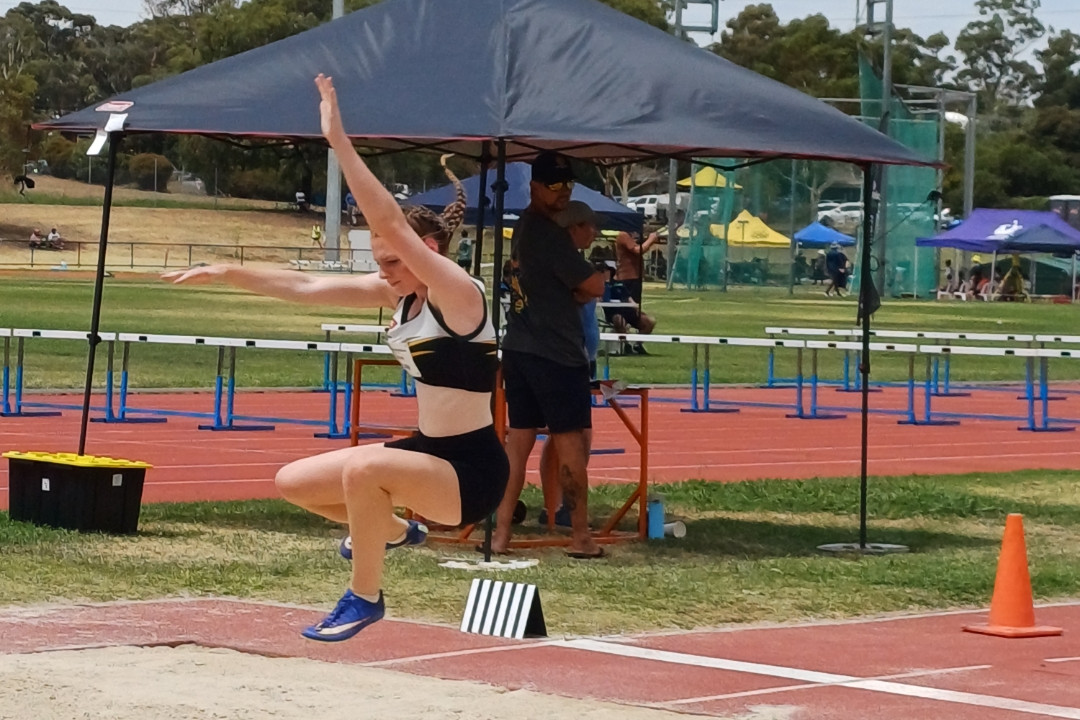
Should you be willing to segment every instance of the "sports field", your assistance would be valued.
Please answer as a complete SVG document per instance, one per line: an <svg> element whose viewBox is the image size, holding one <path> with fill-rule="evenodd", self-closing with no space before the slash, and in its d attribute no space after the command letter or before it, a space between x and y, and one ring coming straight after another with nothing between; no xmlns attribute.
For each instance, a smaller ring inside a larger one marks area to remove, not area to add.
<svg viewBox="0 0 1080 720"><path fill-rule="evenodd" d="M1023 513L1034 596L1039 604L1080 598L1080 469L1033 459L1025 470L905 476L901 448L886 475L870 478L870 540L907 545L912 552L885 557L832 557L815 549L822 543L855 540L858 528L858 484L851 476L718 482L690 471L663 486L667 514L689 526L686 539L616 545L604 562L572 561L557 550L518 551L541 562L536 567L500 573L500 579L536 584L542 591L549 630L560 636L648 633L853 618L895 613L985 608L991 596L1005 515ZM183 607L230 624L229 608L186 605L226 597L250 601L252 617L269 613L275 639L286 623L337 596L348 570L333 551L342 529L275 499L228 502L147 503L135 537L84 535L12 522L0 512L0 545L4 550L0 605L12 605L0 621L23 633L29 612L39 630L15 650L81 646L62 637L47 641L53 608L88 602L150 601L89 608L84 644L213 644L213 637L183 630L204 621L154 616L163 608ZM121 273L107 280L101 324L105 331L309 340L322 340L321 323L378 323L377 313L291 305L219 287L171 287L152 276ZM426 669L428 641L459 621L470 576L438 566L444 557L474 555L470 549L432 545L388 557L388 609L394 618L435 624L390 623L379 647L416 632L421 654L401 661L408 672L493 682L511 688L536 687L545 693L656 704L643 689L583 688L553 674L547 683L517 678L511 666ZM247 667L248 657L161 651L131 655L52 655L48 668L66 667L58 695L95 692L105 707L129 707L127 713L173 713L184 700L172 687L152 685L134 700L91 672L94 662L117 663L153 677L181 677L185 666L233 668L250 680L213 688L201 676L184 680L202 700L220 703L254 689L263 694L294 692L296 702L317 704L319 693L291 683L306 667L281 663ZM674 290L646 287L645 304L663 333L762 338L765 326L852 327L856 303L822 297L818 289L732 288L729 293ZM972 332L1080 334L1080 311L1070 305L888 301L875 318L877 328ZM0 287L3 327L86 330L93 282L88 273L5 272ZM216 353L207 348L147 344L131 348L131 384L134 389L179 389L207 393L214 376ZM240 389L306 388L322 384L322 358L274 350L241 350L236 374ZM24 382L33 392L79 388L85 372L85 342L27 339ZM684 445L733 449L744 429L770 438L771 453L805 427L777 412L756 411L711 426L706 415L687 423L698 435L679 439ZM397 695L421 692L443 711L465 696L484 717L503 717L506 708L475 687L428 686L353 673L386 712L400 715ZM689 381L690 347L656 345L647 354L610 357L612 375L646 385L684 385ZM728 347L713 352L712 382L758 384L765 380L766 350ZM1025 369L1017 358L958 358L952 366L952 381L1021 381ZM0 419L11 450L56 443L51 419ZM619 708L549 704L550 697L514 698L546 712L598 717L639 717ZM257 438L305 454L329 448L305 429ZM610 513L627 494L625 484L600 484L592 490L594 520ZM174 426L178 444L190 430L171 424L154 432L131 426L123 443L137 456L140 441L163 443ZM13 655L0 674L18 695L23 675L42 670L27 655ZM906 357L878 354L873 366L876 381L906 378ZM247 653L309 655L281 640L260 648L236 638L219 642ZM893 441L940 446L959 434L922 427ZM194 501L209 470L190 452L187 483ZM994 426L1013 456L1033 436ZM709 702L683 698L664 708L719 714ZM1080 379L1080 363L1055 362L1053 379ZM820 374L839 377L839 356L824 353ZM790 374L795 356L777 352L777 374ZM528 487L524 498L535 513L540 493ZM889 436L892 420L874 425L875 437ZM669 436L682 420L677 412L666 413ZM897 649L889 678L906 667ZM64 712L54 701L42 702L41 711ZM884 692L930 693L905 685ZM699 663L695 655L679 654L676 663ZM1067 608L1055 614L1061 624L1074 617ZM138 632L151 625L162 630L151 638ZM211 440L245 445L243 436ZM98 386L103 382L104 358L98 357ZM662 444L654 453L676 452L674 444ZM545 654L528 666L557 662ZM605 646L593 652L639 652ZM533 514L524 529L538 533ZM119 635L100 634L118 622ZM1026 714L1050 705L1024 705ZM657 709L640 717L668 717ZM1051 716L1073 717L1068 707ZM366 658L380 668L387 658Z"/></svg>

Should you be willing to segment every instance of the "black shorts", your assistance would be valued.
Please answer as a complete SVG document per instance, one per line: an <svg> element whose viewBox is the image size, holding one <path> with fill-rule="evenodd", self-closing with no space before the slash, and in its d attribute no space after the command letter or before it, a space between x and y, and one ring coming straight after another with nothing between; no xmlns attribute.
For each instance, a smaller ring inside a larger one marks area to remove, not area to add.
<svg viewBox="0 0 1080 720"><path fill-rule="evenodd" d="M474 431L458 435L442 437L429 437L419 433L413 436L385 443L387 447L423 453L446 460L451 464L457 475L461 506L461 521L463 525L479 522L494 512L503 498L509 475L509 462L492 425Z"/></svg>
<svg viewBox="0 0 1080 720"><path fill-rule="evenodd" d="M540 356L503 349L502 370L508 408L509 427L517 429L546 428L553 433L569 432L591 428L591 379L588 365L566 366Z"/></svg>

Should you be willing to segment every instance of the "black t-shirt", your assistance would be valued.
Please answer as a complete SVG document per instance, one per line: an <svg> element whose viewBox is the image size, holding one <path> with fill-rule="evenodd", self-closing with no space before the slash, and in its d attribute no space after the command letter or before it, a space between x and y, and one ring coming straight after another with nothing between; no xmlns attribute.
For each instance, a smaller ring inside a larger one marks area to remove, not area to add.
<svg viewBox="0 0 1080 720"><path fill-rule="evenodd" d="M567 366L588 365L578 303L574 300L572 290L594 274L594 269L576 250L568 233L551 219L527 207L522 214L513 232L511 256L514 262L514 270L508 281L511 291L511 302L507 322L507 330L502 346L507 349L537 355Z"/></svg>

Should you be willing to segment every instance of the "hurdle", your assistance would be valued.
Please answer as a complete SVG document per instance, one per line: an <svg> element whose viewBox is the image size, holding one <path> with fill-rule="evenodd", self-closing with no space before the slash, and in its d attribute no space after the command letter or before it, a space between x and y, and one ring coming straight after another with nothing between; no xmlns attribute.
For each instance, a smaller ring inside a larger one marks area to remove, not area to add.
<svg viewBox="0 0 1080 720"><path fill-rule="evenodd" d="M1049 411L1049 376L1048 361L1052 358L1080 358L1080 350L1061 350L1041 348L998 348L920 345L919 351L926 354L1010 357L1024 358L1026 371L1025 394L1019 398L1026 401L1027 414L1021 417L1004 415L959 413L938 413L945 417L969 417L982 419L1011 420L1025 422L1017 429L1032 432L1064 432L1073 431L1080 420L1051 418ZM1038 359L1038 389L1035 388L1035 363ZM1038 417L1035 413L1038 404Z"/></svg>
<svg viewBox="0 0 1080 720"><path fill-rule="evenodd" d="M326 341L331 342L331 332L358 333L375 334L377 343L381 340L381 336L385 335L388 329L383 325L361 324L322 324L321 328L326 334ZM382 388L389 387L398 389L400 396L415 397L415 383L403 368L399 383L369 383L368 387ZM329 352L324 359L324 379L323 384L324 390L329 390L330 358Z"/></svg>
<svg viewBox="0 0 1080 720"><path fill-rule="evenodd" d="M3 412L0 416L9 417L54 417L60 415L62 410L82 410L82 404L46 402L35 402L24 400L23 394L24 372L24 341L29 338L36 338L58 340L77 340L85 342L89 341L89 333L85 331L29 329L16 328L8 330L8 334L4 334L3 404ZM16 360L14 388L10 383L10 338L16 338ZM115 333L99 332L98 339L108 342L115 340ZM9 400L9 392L14 393L14 407ZM95 411L105 411L104 407L90 407ZM44 408L44 410L27 411L27 408Z"/></svg>
<svg viewBox="0 0 1080 720"><path fill-rule="evenodd" d="M1030 347L1037 337L1029 334L929 331L918 331L878 329L871 331L871 337L888 340L925 340L936 341L947 346L959 341L998 343L1023 342ZM970 392L953 390L951 380L951 359L948 355L932 357L932 377L933 395L937 397L958 397L969 396ZM770 336L798 336L807 337L834 336L857 339L862 337L861 329L836 329L781 327L765 327L765 333ZM845 353L843 375L838 392L859 392L860 377L856 374L854 383L850 381L848 353ZM765 387L781 387L785 383L790 383L791 379L775 377L774 357L770 354ZM1007 391L1007 388L989 386L983 389L994 391ZM859 363L859 351L855 351L855 365ZM874 385L889 386L890 382L878 382ZM821 381L825 384L836 384L836 381ZM975 385L967 387L984 387Z"/></svg>
<svg viewBox="0 0 1080 720"><path fill-rule="evenodd" d="M330 387L329 409L326 420L247 415L236 412L236 369L238 348L269 349L330 353L336 376L338 357L344 346L338 343L280 340L121 333L118 338L125 343L151 343L217 347L217 361L212 409L208 412L180 411L146 408L133 408L128 403L126 374L122 375L121 402L118 417L125 418L131 413L150 415L191 417L211 420L208 424L198 425L199 429L214 431L269 431L274 429L274 424L293 424L326 428L325 432L315 433L316 438L347 438L348 428L339 426L338 417L339 382ZM351 353L391 353L387 346L354 344L345 346L345 351ZM344 407L348 407L351 388L346 387L344 392L345 402Z"/></svg>

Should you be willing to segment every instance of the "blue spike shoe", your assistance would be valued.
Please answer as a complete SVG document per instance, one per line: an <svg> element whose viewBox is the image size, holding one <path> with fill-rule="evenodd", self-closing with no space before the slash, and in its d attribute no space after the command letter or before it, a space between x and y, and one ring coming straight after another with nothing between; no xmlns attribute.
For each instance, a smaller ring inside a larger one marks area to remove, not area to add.
<svg viewBox="0 0 1080 720"><path fill-rule="evenodd" d="M406 531L404 539L400 541L386 544L386 550L389 550L408 545L420 545L425 542L428 532L428 528L423 524L414 520L408 520L408 527ZM339 546L339 551L342 557L348 560L352 561L352 549L351 536L346 536L341 542Z"/></svg>
<svg viewBox="0 0 1080 720"><path fill-rule="evenodd" d="M556 511L554 515L554 525L562 527L572 527L572 523L569 510L564 506L560 506ZM546 508L541 508L538 517L538 524L542 527L547 525L548 521L548 516Z"/></svg>
<svg viewBox="0 0 1080 720"><path fill-rule="evenodd" d="M333 611L317 624L306 628L301 633L303 637L321 642L337 642L351 638L365 628L384 617L385 611L383 596L381 590L377 602L373 603L356 596L351 590L347 590Z"/></svg>

